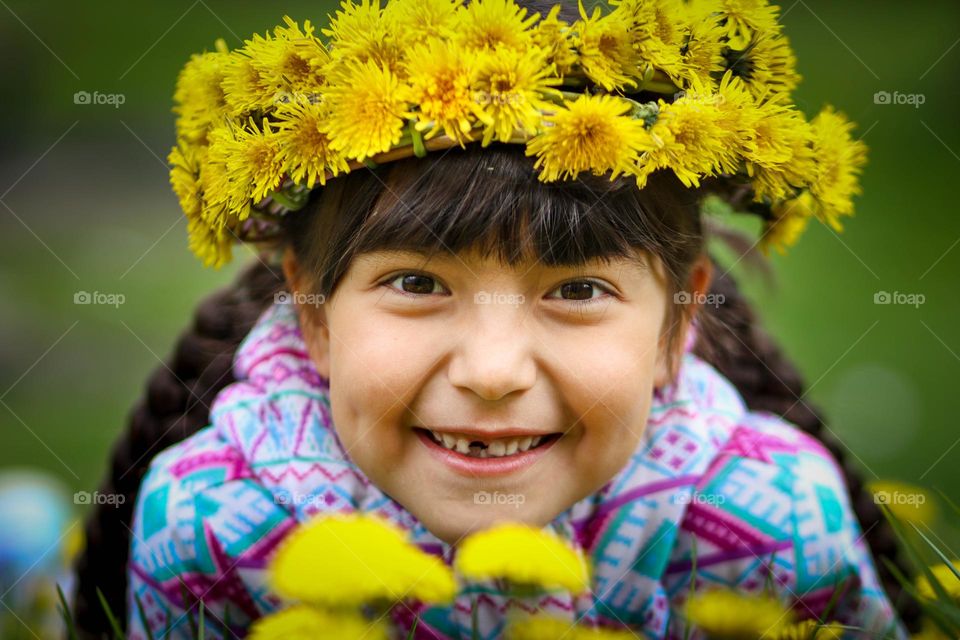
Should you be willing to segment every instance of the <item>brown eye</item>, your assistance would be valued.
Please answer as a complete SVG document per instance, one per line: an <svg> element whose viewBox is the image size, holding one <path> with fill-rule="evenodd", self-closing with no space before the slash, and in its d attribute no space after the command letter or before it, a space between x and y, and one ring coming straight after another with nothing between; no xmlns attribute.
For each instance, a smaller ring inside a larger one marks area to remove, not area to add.
<svg viewBox="0 0 960 640"><path fill-rule="evenodd" d="M605 296L612 295L611 290L599 282L588 280L581 280L577 281L572 281L559 285L554 291L559 292L560 296L549 296L574 303L578 305L588 305L602 301ZM599 292L600 296L593 296L594 291Z"/></svg>
<svg viewBox="0 0 960 640"><path fill-rule="evenodd" d="M429 295L434 293L437 283L436 279L426 275L414 273L403 273L392 277L382 282L382 286L386 286L395 290L399 293L413 296L424 295ZM397 281L401 281L399 285L394 285Z"/></svg>
<svg viewBox="0 0 960 640"><path fill-rule="evenodd" d="M596 285L590 282L584 281L579 281L561 285L560 289L564 298L570 300L588 300L592 297L592 293Z"/></svg>
<svg viewBox="0 0 960 640"><path fill-rule="evenodd" d="M415 274L402 276L402 286L403 290L409 293L424 294L429 294L433 292L435 282L431 277Z"/></svg>

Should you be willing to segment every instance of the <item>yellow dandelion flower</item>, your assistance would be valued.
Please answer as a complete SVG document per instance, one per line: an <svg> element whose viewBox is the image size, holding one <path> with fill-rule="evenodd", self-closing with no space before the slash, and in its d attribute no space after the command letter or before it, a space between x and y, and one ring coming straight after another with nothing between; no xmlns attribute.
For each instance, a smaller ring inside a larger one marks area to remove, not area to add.
<svg viewBox="0 0 960 640"><path fill-rule="evenodd" d="M724 27L730 48L739 51L744 50L757 33L777 33L780 29L777 21L779 8L765 0L719 0L720 17L725 20ZM699 0L705 4L716 6L716 0Z"/></svg>
<svg viewBox="0 0 960 640"><path fill-rule="evenodd" d="M507 142L515 129L521 129L532 135L539 129L542 116L541 109L552 110L556 105L542 98L550 93L558 98L562 95L550 85L560 84L561 80L553 76L546 65L545 52L537 47L532 47L522 54L509 49L500 49L490 52L482 52L475 82L475 100L481 105L481 109L487 116L488 123L484 131L483 146L487 146L492 139Z"/></svg>
<svg viewBox="0 0 960 640"><path fill-rule="evenodd" d="M756 116L750 120L752 138L744 154L747 172L753 181L756 201L767 198L773 201L786 199L794 193L795 188L809 181L816 169L814 154L811 144L811 130L802 113L791 106L769 101L753 108Z"/></svg>
<svg viewBox="0 0 960 640"><path fill-rule="evenodd" d="M895 517L905 522L917 524L930 524L938 518L938 511L935 503L927 491L921 487L907 483L890 480L875 480L867 483L866 488L874 497L874 502L880 505L886 505Z"/></svg>
<svg viewBox="0 0 960 640"><path fill-rule="evenodd" d="M596 176L612 170L611 179L622 173L631 171L639 153L652 148L650 137L644 127L643 121L624 115L631 110L631 103L615 96L601 95L594 96L582 95L572 102L568 102L544 118L545 126L541 134L529 140L526 146L526 155L536 155L535 168L540 169L539 180L549 182L567 177L574 178L582 171L592 171Z"/></svg>
<svg viewBox="0 0 960 640"><path fill-rule="evenodd" d="M326 172L330 171L333 176L349 172L349 166L343 153L332 148L330 138L323 131L323 125L329 118L329 106L326 102L316 103L304 103L294 102L280 107L275 114L278 119L276 123L280 162L286 172L294 182L312 188L317 181L322 185L326 185Z"/></svg>
<svg viewBox="0 0 960 640"><path fill-rule="evenodd" d="M630 11L626 10L624 4L603 16L601 7L594 7L592 15L588 16L582 4L582 0L578 0L581 18L573 26L573 43L579 53L579 62L588 78L608 91L620 90L627 86L636 87L638 77L643 76L640 66L644 61L634 45L642 37L636 25L645 23L637 21Z"/></svg>
<svg viewBox="0 0 960 640"><path fill-rule="evenodd" d="M571 35L571 25L558 17L561 8L559 4L553 6L547 16L539 21L534 28L533 37L535 44L546 52L546 58L547 64L554 64L557 75L561 78L570 72L572 67L577 61L577 55L572 46Z"/></svg>
<svg viewBox="0 0 960 640"><path fill-rule="evenodd" d="M659 101L659 114L649 133L654 145L653 149L644 154L634 172L640 188L644 188L648 175L658 169L671 169L686 187L699 187L699 178L725 173L736 173L740 160L738 152L740 141L737 130L725 129L725 119L729 119L729 114L722 111L716 95L689 92L671 103Z"/></svg>
<svg viewBox="0 0 960 640"><path fill-rule="evenodd" d="M796 58L787 36L768 33L763 33L753 40L744 51L736 51L728 54L729 68L744 80L755 97L759 98L765 93L777 94L781 93L788 94L796 88L802 78L796 71Z"/></svg>
<svg viewBox="0 0 960 640"><path fill-rule="evenodd" d="M403 42L400 34L393 30L377 0L362 0L358 3L351 0L342 0L340 9L329 23L329 28L321 29L322 33L330 37L329 45L331 58L338 63L364 63L371 61L396 74L400 72L400 65L403 58Z"/></svg>
<svg viewBox="0 0 960 640"><path fill-rule="evenodd" d="M718 589L694 595L686 604L686 617L710 638L725 639L770 637L793 622L791 614L778 600L770 596L742 594L728 589ZM738 615L730 615L735 611Z"/></svg>
<svg viewBox="0 0 960 640"><path fill-rule="evenodd" d="M226 163L227 171L233 184L238 188L245 188L248 194L247 199L255 203L261 201L273 190L280 186L283 176L279 139L271 124L264 118L262 126L258 128L251 120L247 127L237 128L233 131L234 137Z"/></svg>
<svg viewBox="0 0 960 640"><path fill-rule="evenodd" d="M410 52L407 67L411 101L419 106L418 120L415 126L418 131L430 128L425 138L431 138L442 131L463 146L475 122L493 123L491 118L484 113L473 92L479 62L477 53L464 50L454 44L435 39L427 45L418 45Z"/></svg>
<svg viewBox="0 0 960 640"><path fill-rule="evenodd" d="M960 578L957 577L956 571L960 571L960 560L951 560L954 569L944 563L929 567L935 579L944 589L950 597L959 602L960 602ZM925 574L920 573L916 581L916 585L919 592L924 598L934 599L937 597L933 588Z"/></svg>
<svg viewBox="0 0 960 640"><path fill-rule="evenodd" d="M575 594L588 590L590 580L588 562L581 552L569 546L554 533L515 523L503 523L470 535L463 541L455 558L455 566L461 575L472 580L503 579L521 586L533 586L549 589L561 588Z"/></svg>
<svg viewBox="0 0 960 640"><path fill-rule="evenodd" d="M452 600L456 591L456 584L452 573L442 560L424 553L405 539L403 532L381 517L368 514L337 514L318 517L301 525L283 541L269 567L270 584L280 597L328 607L356 607L374 601L394 601L411 598L427 603L446 603Z"/></svg>
<svg viewBox="0 0 960 640"><path fill-rule="evenodd" d="M302 30L298 24L288 16L284 16L285 27L280 25L274 29L273 37L263 37L256 35L250 40L246 41L242 52L250 58L266 85L272 88L274 102L289 99L289 95L309 95L319 92L324 79L323 72L330 59L329 54L317 37L313 35L313 27L309 21L305 21Z"/></svg>
<svg viewBox="0 0 960 640"><path fill-rule="evenodd" d="M385 640L389 637L386 625L382 620L373 621L368 620L358 613L348 612L333 612L302 605L295 605L257 620L253 623L249 637L252 640L358 640L362 638L369 640Z"/></svg>
<svg viewBox="0 0 960 640"><path fill-rule="evenodd" d="M392 33L404 34L403 47L408 48L434 38L451 38L455 33L455 27L458 19L457 9L463 3L459 0L389 0L383 11L383 16Z"/></svg>
<svg viewBox="0 0 960 640"><path fill-rule="evenodd" d="M682 47L687 38L688 30L686 22L687 10L682 0L653 0L652 2L638 3L635 7L649 7L649 17L637 18L637 23L641 28L642 37L635 43L636 47L645 63L663 71L673 80L681 78L686 72L683 58ZM627 5L622 4L617 10Z"/></svg>
<svg viewBox="0 0 960 640"><path fill-rule="evenodd" d="M223 50L194 54L179 73L174 94L175 105L173 110L178 116L176 120L177 137L196 143L205 143L207 132L211 125L219 123L227 112L227 104L221 84L229 55L224 46Z"/></svg>
<svg viewBox="0 0 960 640"><path fill-rule="evenodd" d="M360 160L388 150L399 141L407 119L415 116L409 110L410 94L409 87L401 82L396 74L371 60L363 63L346 63L324 91L325 99L331 102L330 119L324 124L323 131L332 139L331 147L336 150L343 150L347 157Z"/></svg>
<svg viewBox="0 0 960 640"><path fill-rule="evenodd" d="M815 620L810 619L788 625L764 637L774 640L842 640L844 633L844 627L836 623L822 624Z"/></svg>
<svg viewBox="0 0 960 640"><path fill-rule="evenodd" d="M173 147L167 158L170 168L170 183L179 201L181 208L188 217L199 217L202 208L201 189L199 181L200 163L205 153L205 148L197 145L192 145L185 141L178 141L177 146Z"/></svg>
<svg viewBox="0 0 960 640"><path fill-rule="evenodd" d="M827 106L811 121L813 152L816 159L816 176L809 188L820 204L818 214L821 219L839 232L843 229L838 219L841 215L853 215L853 196L861 192L859 177L866 162L867 147L862 141L853 139L851 133L854 126L843 114Z"/></svg>
<svg viewBox="0 0 960 640"><path fill-rule="evenodd" d="M227 104L231 115L238 117L258 109L263 110L276 105L277 89L260 71L245 49L232 51L226 61L222 86Z"/></svg>
<svg viewBox="0 0 960 640"><path fill-rule="evenodd" d="M924 618L921 623L921 630L917 633L910 635L911 640L953 640L948 636L934 623L927 618Z"/></svg>
<svg viewBox="0 0 960 640"><path fill-rule="evenodd" d="M810 219L814 214L816 203L809 191L803 191L797 197L774 203L771 208L774 218L766 223L760 242L760 248L767 256L771 247L776 248L781 255L785 254L788 247L793 246L805 230Z"/></svg>
<svg viewBox="0 0 960 640"><path fill-rule="evenodd" d="M231 260L234 237L222 227L215 227L199 217L189 217L187 230L188 234L188 247L202 262L205 267L211 267L218 269Z"/></svg>
<svg viewBox="0 0 960 640"><path fill-rule="evenodd" d="M533 36L531 27L538 19L537 13L526 19L527 9L518 7L512 0L474 0L468 5L459 7L454 45L474 51L488 49L508 48L518 51L522 51L532 44Z"/></svg>
<svg viewBox="0 0 960 640"><path fill-rule="evenodd" d="M571 622L550 616L540 614L517 619L508 623L505 636L506 640L553 640L560 638L567 640L637 640L636 632L584 627Z"/></svg>
<svg viewBox="0 0 960 640"><path fill-rule="evenodd" d="M689 19L686 41L681 47L681 64L679 77L673 78L674 82L682 86L684 81L689 82L695 80L712 89L715 84L714 76L722 73L725 67L725 58L723 54L725 46L723 29L716 15L712 14L699 19Z"/></svg>

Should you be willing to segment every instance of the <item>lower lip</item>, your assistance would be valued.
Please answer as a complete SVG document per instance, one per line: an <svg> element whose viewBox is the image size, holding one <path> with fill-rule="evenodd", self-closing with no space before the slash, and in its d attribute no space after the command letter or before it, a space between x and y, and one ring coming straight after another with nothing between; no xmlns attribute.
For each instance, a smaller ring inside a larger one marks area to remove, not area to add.
<svg viewBox="0 0 960 640"><path fill-rule="evenodd" d="M426 446L429 451L456 472L469 477L490 477L504 475L514 472L529 466L547 452L560 438L555 438L544 444L521 453L495 458L482 458L470 457L444 447L433 441L431 437L422 431L416 429L416 435Z"/></svg>

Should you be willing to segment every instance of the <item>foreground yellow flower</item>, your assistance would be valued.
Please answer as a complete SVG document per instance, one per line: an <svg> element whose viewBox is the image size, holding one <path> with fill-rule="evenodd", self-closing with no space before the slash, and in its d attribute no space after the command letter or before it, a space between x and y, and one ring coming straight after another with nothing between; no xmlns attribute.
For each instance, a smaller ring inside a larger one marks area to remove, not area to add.
<svg viewBox="0 0 960 640"><path fill-rule="evenodd" d="M509 624L505 636L506 640L554 640L560 638L564 640L637 640L641 637L636 632L583 627L564 620L543 615L537 615L517 620Z"/></svg>
<svg viewBox="0 0 960 640"><path fill-rule="evenodd" d="M951 560L954 569L943 563L930 567L935 579L944 589L948 595L956 601L960 602L960 578L957 577L956 571L960 571L960 560ZM916 584L918 590L921 595L927 598L934 599L937 597L933 588L925 574L920 573L917 579Z"/></svg>
<svg viewBox="0 0 960 640"><path fill-rule="evenodd" d="M517 585L532 586L548 589L563 589L575 594L585 592L589 586L589 570L586 558L577 550L569 546L554 533L515 523L503 523L468 536L459 548L455 561L455 567L461 575L472 580L504 579Z"/></svg>
<svg viewBox="0 0 960 640"><path fill-rule="evenodd" d="M269 567L270 583L275 593L284 598L330 607L356 607L372 601L394 601L411 598L427 603L446 603L453 599L456 587L453 575L441 559L425 553L407 541L402 531L381 517L367 514L336 514L318 517L302 524L283 541Z"/></svg>
<svg viewBox="0 0 960 640"><path fill-rule="evenodd" d="M689 620L713 640L754 640L760 637L769 637L784 630L793 622L790 612L776 599L768 596L742 594L728 589L719 589L694 595L686 604L686 613Z"/></svg>
<svg viewBox="0 0 960 640"><path fill-rule="evenodd" d="M368 620L356 613L330 612L303 605L296 605L260 619L254 622L249 636L250 640L384 640L388 638L387 625L381 620L374 621Z"/></svg>
<svg viewBox="0 0 960 640"><path fill-rule="evenodd" d="M778 631L773 632L764 637L770 640L842 640L844 631L843 626L836 623L821 624L814 620L804 620L804 621L784 626Z"/></svg>
<svg viewBox="0 0 960 640"><path fill-rule="evenodd" d="M620 174L631 170L639 154L653 146L642 121L625 115L631 108L631 102L608 95L594 96L582 95L575 101L556 107L555 114L544 117L547 125L542 133L528 142L526 155L538 155L534 166L541 171L539 179L547 183L568 176L574 178L582 171L592 171L596 176L612 170L611 179Z"/></svg>

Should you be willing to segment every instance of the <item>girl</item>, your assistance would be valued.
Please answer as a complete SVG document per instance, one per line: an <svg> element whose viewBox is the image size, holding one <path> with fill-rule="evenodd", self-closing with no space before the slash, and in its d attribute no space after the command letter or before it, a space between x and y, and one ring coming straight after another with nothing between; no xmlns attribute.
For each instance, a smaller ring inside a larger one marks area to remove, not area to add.
<svg viewBox="0 0 960 640"><path fill-rule="evenodd" d="M649 171L640 189L636 175L575 175L573 180L545 183L522 148L500 141L454 147L359 167L310 191L304 207L277 217L273 236L249 225L231 230L249 232L263 250L233 286L205 300L168 366L157 370L115 453L107 492L123 492L134 509L100 508L87 525L88 548L79 563L76 602L80 626L91 635L107 630L96 597L97 586L124 615L131 638L187 638L202 599L208 637L242 637L252 621L282 605L265 586L264 569L277 545L297 524L321 512L376 512L401 526L418 546L452 563L460 539L495 522L511 520L552 529L590 556L594 582L588 595L523 600L467 586L452 607L430 607L410 601L391 613L398 629L409 630L417 616L417 638L470 638L472 607L478 607L481 638L500 637L506 611L523 606L589 626L626 628L655 639L684 635L683 609L695 570L698 591L723 586L755 593L769 587L802 618L828 619L862 628L869 637L906 637L889 598L900 590L871 554L897 555L890 531L809 404L796 371L761 329L729 274L721 271L706 250L709 227L701 218L701 200L711 192L745 207L748 193L717 176L692 183L676 170ZM565 6L558 15L571 23L579 17ZM550 6L522 3L546 16ZM273 205L286 201L274 190Z"/></svg>

